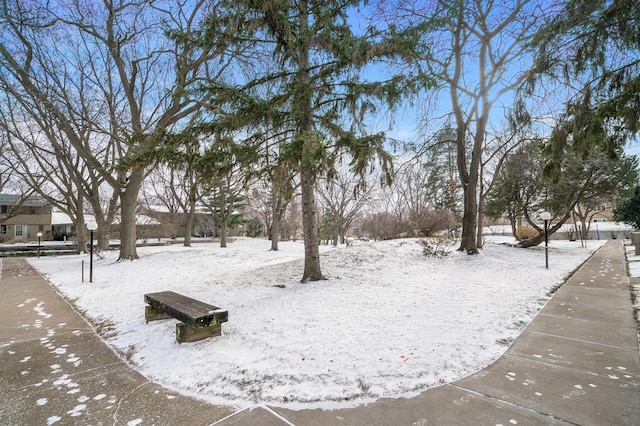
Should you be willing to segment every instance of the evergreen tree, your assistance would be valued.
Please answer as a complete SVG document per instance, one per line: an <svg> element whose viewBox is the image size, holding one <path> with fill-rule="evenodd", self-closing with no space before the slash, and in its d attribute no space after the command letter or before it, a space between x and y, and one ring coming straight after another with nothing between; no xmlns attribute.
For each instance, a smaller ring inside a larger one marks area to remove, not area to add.
<svg viewBox="0 0 640 426"><path fill-rule="evenodd" d="M622 202L614 211L614 218L616 221L620 221L632 226L636 229L640 229L640 186L636 186L633 195Z"/></svg>
<svg viewBox="0 0 640 426"><path fill-rule="evenodd" d="M219 21L236 18L237 30L234 43L245 48L246 62L237 62L240 68L249 65L251 72L242 73L243 82L209 85L206 89L211 98L211 103L225 109L225 115L219 122L220 126L257 127L269 122L273 128L289 130L288 141L282 145L281 159L296 165L300 177L305 263L302 281L323 279L318 248L317 211L315 191L318 176L333 177L333 165L344 152L348 153L352 170L362 175L376 157L384 170L390 173L390 156L384 149L385 138L382 133L369 134L360 127L366 115L376 110L376 104L370 101L374 96L391 103L398 100L406 88L404 80L399 78L384 82L363 80L360 71L374 59L394 54L400 44L380 39L380 34L371 29L363 35L355 34L349 23L349 13L361 2L350 0L295 1L279 0L265 2L258 0L238 0L225 3L225 10L218 10L208 19L203 43L225 43L217 39ZM275 80L280 91L256 90L261 85L273 85ZM409 49L410 37L404 37L403 49ZM278 70L268 66L273 60L279 64Z"/></svg>
<svg viewBox="0 0 640 426"><path fill-rule="evenodd" d="M529 81L529 93L536 90L538 81L561 81L566 87L577 88L567 103L559 125L554 130L546 150L547 157L551 160L546 169L557 177L560 172L562 157L567 148L576 153L586 153L594 150L605 153L612 159L618 154L628 138L634 137L640 129L640 11L637 0L569 0L557 16L538 32L536 39L539 52L536 68Z"/></svg>

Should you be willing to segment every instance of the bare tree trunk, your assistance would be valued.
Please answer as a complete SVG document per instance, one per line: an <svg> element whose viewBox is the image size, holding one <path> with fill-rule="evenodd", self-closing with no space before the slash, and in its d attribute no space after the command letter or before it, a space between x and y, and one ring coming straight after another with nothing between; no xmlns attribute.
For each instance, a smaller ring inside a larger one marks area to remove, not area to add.
<svg viewBox="0 0 640 426"><path fill-rule="evenodd" d="M466 155L466 145L464 141L466 132L464 127L457 129L458 165L460 171L461 181L463 188L463 200L464 206L463 210L461 243L458 251L467 251L467 254L477 254L478 252L476 241L476 235L478 215L477 188L478 180L478 169L480 161L479 154L476 155L476 151L475 146L472 155L471 162L471 166L467 172Z"/></svg>
<svg viewBox="0 0 640 426"><path fill-rule="evenodd" d="M109 250L110 244L110 229L105 229L104 232L99 230L101 229L99 227L98 230L98 242L97 247L98 251ZM107 228L111 226L109 224L109 226Z"/></svg>
<svg viewBox="0 0 640 426"><path fill-rule="evenodd" d="M223 216L223 220L220 227L220 247L222 248L226 248L227 246L227 218Z"/></svg>
<svg viewBox="0 0 640 426"><path fill-rule="evenodd" d="M124 187L124 191L121 194L121 223L120 236L121 240L119 260L133 260L138 258L136 246L137 235L136 232L136 211L138 203L138 194L144 177L144 173L143 169L137 167L132 169L129 179Z"/></svg>
<svg viewBox="0 0 640 426"><path fill-rule="evenodd" d="M517 227L516 216L510 214L509 217L510 224L512 232L512 235L515 237L517 231Z"/></svg>
<svg viewBox="0 0 640 426"><path fill-rule="evenodd" d="M272 193L272 222L270 235L271 241L271 250L278 251L278 242L280 238L280 208L281 203L279 196L277 201L276 198L276 190L274 189Z"/></svg>
<svg viewBox="0 0 640 426"><path fill-rule="evenodd" d="M226 188L221 191L220 206L221 210L220 221L220 248L227 248L227 227L228 221L232 207L231 205L227 206Z"/></svg>
<svg viewBox="0 0 640 426"><path fill-rule="evenodd" d="M87 240L88 240L87 236L88 232L85 225L83 217L79 217L77 221L74 224L76 232L76 237L77 249L78 253L87 253Z"/></svg>
<svg viewBox="0 0 640 426"><path fill-rule="evenodd" d="M103 229L99 233L98 245L100 250L109 250L110 246L111 228L118 210L119 193L115 188L113 193L109 200L108 206L106 211L106 215L103 215L104 223L97 223ZM99 207L94 207L94 212L98 212L101 211Z"/></svg>
<svg viewBox="0 0 640 426"><path fill-rule="evenodd" d="M540 233L536 237L522 241L518 245L521 247L526 248L536 246L543 242L545 238L544 230L540 230L540 228L536 226ZM561 228L569 218L571 213L569 211L552 226L550 225L548 229L548 235L551 236ZM527 222L531 223L530 219L527 215Z"/></svg>
<svg viewBox="0 0 640 426"><path fill-rule="evenodd" d="M185 227L184 244L182 244L186 247L190 247L192 238L193 229L193 225L195 214L195 208L190 207L190 211L187 213ZM195 203L194 204L195 207Z"/></svg>
<svg viewBox="0 0 640 426"><path fill-rule="evenodd" d="M462 224L463 227L461 244L459 250L464 252L466 249L467 254L478 254L476 243L477 211L476 186L476 182L469 181L464 190L464 210Z"/></svg>
<svg viewBox="0 0 640 426"><path fill-rule="evenodd" d="M484 184L481 177L480 179L480 183L478 209L477 214L478 220L476 237L476 245L480 250L483 246L483 233L484 205L484 197L485 199L484 190Z"/></svg>
<svg viewBox="0 0 640 426"><path fill-rule="evenodd" d="M193 225L195 214L196 201L195 198L195 186L194 186L190 190L189 205L189 210L187 213L185 226L184 245L186 247L191 247L191 239L193 232Z"/></svg>

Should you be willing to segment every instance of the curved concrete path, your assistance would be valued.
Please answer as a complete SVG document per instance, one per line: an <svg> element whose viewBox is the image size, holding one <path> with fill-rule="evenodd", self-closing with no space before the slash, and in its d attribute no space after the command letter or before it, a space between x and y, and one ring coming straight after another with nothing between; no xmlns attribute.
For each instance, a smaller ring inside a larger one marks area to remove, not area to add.
<svg viewBox="0 0 640 426"><path fill-rule="evenodd" d="M171 391L149 381L133 370L98 337L92 327L22 258L2 258L0 281L0 426L63 425L207 425L232 413L234 409L227 407L217 407Z"/></svg>
<svg viewBox="0 0 640 426"><path fill-rule="evenodd" d="M275 407L261 406L237 412L228 407L217 407L170 391L150 382L132 370L98 338L91 327L22 259L3 259L0 292L0 425L48 424L203 425L444 425L640 425L640 360L637 334L622 243L614 240L603 246L567 281L503 356L487 368L464 379L426 391L414 398L385 399L351 409L294 411Z"/></svg>

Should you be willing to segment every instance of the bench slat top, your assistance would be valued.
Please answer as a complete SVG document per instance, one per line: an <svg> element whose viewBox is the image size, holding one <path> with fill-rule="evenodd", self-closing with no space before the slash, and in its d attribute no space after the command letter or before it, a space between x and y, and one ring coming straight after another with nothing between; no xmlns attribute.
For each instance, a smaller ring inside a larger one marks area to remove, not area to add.
<svg viewBox="0 0 640 426"><path fill-rule="evenodd" d="M227 311L214 306L171 291L161 291L163 292L149 293L144 295L145 302L157 308L161 305L167 308L166 311L181 321L194 325L198 325L204 323L209 323L211 319L216 317L221 319L222 321L226 321Z"/></svg>

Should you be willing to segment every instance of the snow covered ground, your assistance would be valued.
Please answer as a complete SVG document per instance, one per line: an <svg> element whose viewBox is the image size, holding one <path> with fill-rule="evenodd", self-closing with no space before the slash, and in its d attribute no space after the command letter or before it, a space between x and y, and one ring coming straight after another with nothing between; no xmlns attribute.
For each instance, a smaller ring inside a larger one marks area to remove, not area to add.
<svg viewBox="0 0 640 426"><path fill-rule="evenodd" d="M550 269L544 269L544 248L522 249L500 244L505 237L487 237L490 241L477 257L454 252L445 258L426 258L415 239L357 243L350 247L321 247L321 264L328 281L301 283L303 250L302 242L282 242L278 252L269 251L270 242L259 239L240 238L224 249L213 243L186 248L178 245L139 248L140 260L116 262L118 252L107 252L102 259L94 260L94 283L81 282L81 264L89 265L87 254L28 260L98 325L107 326L103 338L147 377L170 388L215 402L243 407L259 403L297 407L332 407L358 404L382 397L408 396L424 389L469 375L496 360L550 298L549 292L605 241L590 241L587 250L577 242L551 241L549 255ZM223 308L229 311L229 322L222 324L223 335L194 343L176 344L174 319L145 324L143 294L169 289Z"/></svg>

